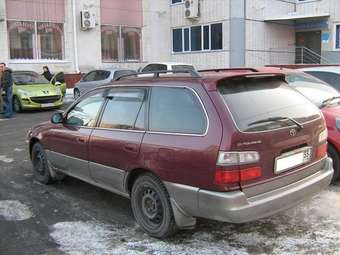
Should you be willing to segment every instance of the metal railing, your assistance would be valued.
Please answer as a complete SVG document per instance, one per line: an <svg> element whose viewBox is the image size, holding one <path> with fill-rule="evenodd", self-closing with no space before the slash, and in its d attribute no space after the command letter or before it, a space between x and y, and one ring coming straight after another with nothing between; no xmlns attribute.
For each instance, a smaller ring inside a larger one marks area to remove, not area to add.
<svg viewBox="0 0 340 255"><path fill-rule="evenodd" d="M300 46L302 47L296 47L295 54L295 60L296 64L329 64L330 62L325 58L321 56L321 55L306 47L304 47Z"/></svg>

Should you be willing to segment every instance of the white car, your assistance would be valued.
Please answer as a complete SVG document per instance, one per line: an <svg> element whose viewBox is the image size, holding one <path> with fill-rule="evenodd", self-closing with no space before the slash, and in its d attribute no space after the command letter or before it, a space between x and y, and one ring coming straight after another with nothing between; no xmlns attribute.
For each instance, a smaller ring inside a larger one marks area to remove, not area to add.
<svg viewBox="0 0 340 255"><path fill-rule="evenodd" d="M169 70L174 71L184 71L182 70L189 71L194 71L195 69L193 65L188 64L184 63L170 62L160 62L158 63L150 63L143 68L142 67L141 72L146 72L161 71L165 71Z"/></svg>
<svg viewBox="0 0 340 255"><path fill-rule="evenodd" d="M333 87L340 92L340 66L319 66L317 67L310 67L299 69L299 70L311 75L327 83Z"/></svg>

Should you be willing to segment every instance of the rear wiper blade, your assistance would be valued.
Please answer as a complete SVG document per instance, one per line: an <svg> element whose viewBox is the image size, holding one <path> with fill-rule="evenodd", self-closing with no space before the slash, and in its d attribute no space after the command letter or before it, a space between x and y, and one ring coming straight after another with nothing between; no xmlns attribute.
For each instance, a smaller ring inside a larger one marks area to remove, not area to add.
<svg viewBox="0 0 340 255"><path fill-rule="evenodd" d="M248 126L250 126L262 123L271 122L275 122L284 120L288 120L294 123L299 129L303 129L304 128L303 124L300 123L292 118L288 117L272 117L270 118L269 118L253 122L248 124Z"/></svg>
<svg viewBox="0 0 340 255"><path fill-rule="evenodd" d="M340 99L340 96L334 96L336 97L332 97L327 99L322 102L321 107L321 108L328 105L329 103L336 99Z"/></svg>

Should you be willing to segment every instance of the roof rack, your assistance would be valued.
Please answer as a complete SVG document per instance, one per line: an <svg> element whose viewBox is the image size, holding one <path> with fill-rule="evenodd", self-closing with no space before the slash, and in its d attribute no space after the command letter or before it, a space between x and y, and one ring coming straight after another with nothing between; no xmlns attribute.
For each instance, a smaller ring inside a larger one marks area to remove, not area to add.
<svg viewBox="0 0 340 255"><path fill-rule="evenodd" d="M138 75L140 75L153 74L153 78L159 78L160 76L160 74L172 73L174 74L179 73L186 74L190 74L192 78L201 78L201 77L197 71L193 70L159 70L157 71L139 72L138 72L134 74L126 74L118 77L113 81L118 81L122 79L122 78L131 77L138 77Z"/></svg>
<svg viewBox="0 0 340 255"><path fill-rule="evenodd" d="M232 71L244 71L259 72L257 69L253 68L223 68L219 69L208 69L198 70L198 72L215 72Z"/></svg>

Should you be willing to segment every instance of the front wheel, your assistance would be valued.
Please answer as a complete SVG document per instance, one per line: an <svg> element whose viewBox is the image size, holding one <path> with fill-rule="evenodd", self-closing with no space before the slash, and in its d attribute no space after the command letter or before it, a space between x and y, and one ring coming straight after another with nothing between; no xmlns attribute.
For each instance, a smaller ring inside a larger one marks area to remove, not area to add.
<svg viewBox="0 0 340 255"><path fill-rule="evenodd" d="M168 193L162 182L155 176L148 173L149 174L144 174L137 178L132 188L131 197L131 204L134 216L137 222L144 231L150 236L158 238L165 238L174 234L178 229L176 225Z"/></svg>
<svg viewBox="0 0 340 255"><path fill-rule="evenodd" d="M47 156L45 151L43 147L40 143L35 143L32 148L32 155L31 157L34 173L35 178L40 182L44 184L50 184L54 182L55 181L64 179L64 175L56 172L51 169L48 163Z"/></svg>
<svg viewBox="0 0 340 255"><path fill-rule="evenodd" d="M22 112L22 106L20 101L18 97L16 95L13 99L13 108L16 113L18 113Z"/></svg>
<svg viewBox="0 0 340 255"><path fill-rule="evenodd" d="M328 155L332 158L333 162L334 174L332 180L332 182L334 182L340 178L340 157L339 152L332 146L334 145L329 144L328 149Z"/></svg>

